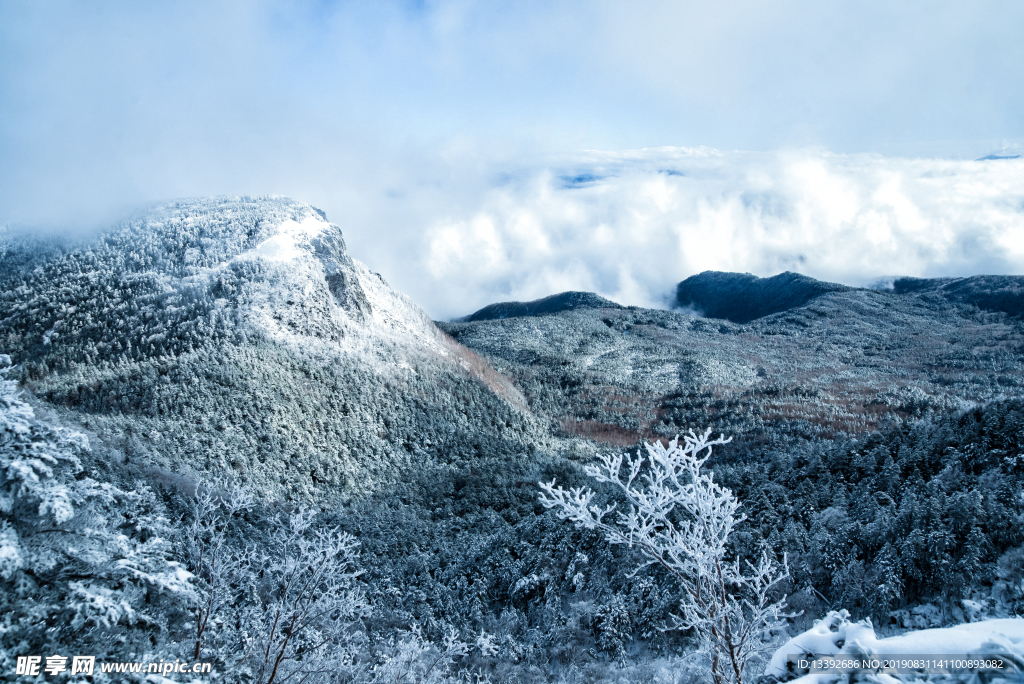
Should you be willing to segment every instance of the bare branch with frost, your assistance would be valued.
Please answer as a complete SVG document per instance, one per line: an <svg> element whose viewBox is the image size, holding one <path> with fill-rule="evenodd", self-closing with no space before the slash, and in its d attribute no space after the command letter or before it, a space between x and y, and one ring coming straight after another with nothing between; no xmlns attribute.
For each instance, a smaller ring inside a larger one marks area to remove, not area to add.
<svg viewBox="0 0 1024 684"><path fill-rule="evenodd" d="M582 528L600 530L609 542L638 548L647 559L640 567L657 564L674 577L681 588L680 615L673 616L675 629L693 629L710 661L715 684L740 684L771 649L775 634L785 624L784 600L771 601L777 586L789 575L785 557L780 565L765 549L756 565L727 559L727 542L735 527L746 519L734 494L714 482L713 473L702 470L714 447L732 441L722 436L712 440L710 428L700 436L691 431L680 444L678 437L665 446L658 442L646 445L646 456L602 455L598 464L587 466L586 473L599 482L612 484L626 500L628 509L595 504L595 493L591 489L555 487L555 480L542 484L541 504Z"/></svg>

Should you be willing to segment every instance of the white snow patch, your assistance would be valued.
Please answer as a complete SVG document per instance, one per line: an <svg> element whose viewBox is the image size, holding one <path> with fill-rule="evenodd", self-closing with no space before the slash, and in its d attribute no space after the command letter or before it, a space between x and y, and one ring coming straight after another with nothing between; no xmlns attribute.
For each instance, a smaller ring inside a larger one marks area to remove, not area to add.
<svg viewBox="0 0 1024 684"><path fill-rule="evenodd" d="M330 225L318 215L314 214L310 214L298 222L292 219L285 220L278 228L278 234L290 235L300 239L309 239L318 235L326 228Z"/></svg>
<svg viewBox="0 0 1024 684"><path fill-rule="evenodd" d="M787 674L787 664L791 656L812 655L816 656L847 655L958 655L985 653L1015 656L1019 660L1024 660L1024 618L995 619L943 628L926 629L888 638L878 639L869 620L850 622L848 612L843 610L831 612L807 631L791 639L775 652L764 674L779 677ZM801 684L824 684L838 680L839 675L829 673L809 674L805 674L792 681Z"/></svg>
<svg viewBox="0 0 1024 684"><path fill-rule="evenodd" d="M874 640L875 653L896 654L956 654L969 653L979 650L989 642L1004 643L1009 651L1024 656L1024 618L1004 618L957 625L952 627L921 630L898 636Z"/></svg>
<svg viewBox="0 0 1024 684"><path fill-rule="evenodd" d="M288 235L275 235L262 243L256 247L253 254L275 261L290 261L299 258L303 252L297 247L294 236Z"/></svg>
<svg viewBox="0 0 1024 684"><path fill-rule="evenodd" d="M305 217L301 222L290 219L286 220L278 227L277 234L261 243L253 250L253 254L275 261L294 261L307 252L310 239L320 234L330 225L316 214Z"/></svg>
<svg viewBox="0 0 1024 684"><path fill-rule="evenodd" d="M411 337L421 344L436 352L444 352L439 339L440 334L430 317L409 298L403 294L392 289L379 274L371 271L365 264L353 259L356 274L359 283L371 306L373 320L378 328L391 335L407 338Z"/></svg>

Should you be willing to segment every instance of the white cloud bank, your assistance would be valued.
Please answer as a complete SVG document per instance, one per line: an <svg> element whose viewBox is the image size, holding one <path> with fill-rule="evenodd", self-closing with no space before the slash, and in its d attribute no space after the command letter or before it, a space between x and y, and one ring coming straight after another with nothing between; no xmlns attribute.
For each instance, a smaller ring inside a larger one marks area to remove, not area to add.
<svg viewBox="0 0 1024 684"><path fill-rule="evenodd" d="M103 226L147 203L188 196L282 194L320 206L344 231L352 252L438 317L458 316L498 299L526 299L570 288L594 290L628 303L657 304L682 277L710 267L772 274L787 268L852 283L887 274L946 275L982 272L1020 272L1020 162L907 161L899 157L969 158L1024 151L1024 90L1011 84L1024 82L1024 3L988 0L959 3L821 0L738 0L728 3L681 3L676 0L522 0L506 3L472 0L325 2L321 0L191 0L146 4L127 0L12 0L0 3L0 225L75 231ZM573 155L579 149L632 149L666 144L754 150L823 148L843 153L733 153L665 148L636 153Z"/></svg>
<svg viewBox="0 0 1024 684"><path fill-rule="evenodd" d="M708 149L660 148L620 153L584 153L562 162L509 174L475 194L455 193L446 202L444 188L431 187L432 202L418 202L416 226L389 248L376 241L370 257L362 257L439 318L461 316L494 301L528 300L567 290L591 290L624 304L665 307L678 281L704 270L747 272L766 277L789 269L826 280L862 286L886 275L945 276L1024 273L1024 159L983 162L885 158L875 155L838 155L820 151L760 153L724 152ZM361 238L349 241L358 257Z"/></svg>

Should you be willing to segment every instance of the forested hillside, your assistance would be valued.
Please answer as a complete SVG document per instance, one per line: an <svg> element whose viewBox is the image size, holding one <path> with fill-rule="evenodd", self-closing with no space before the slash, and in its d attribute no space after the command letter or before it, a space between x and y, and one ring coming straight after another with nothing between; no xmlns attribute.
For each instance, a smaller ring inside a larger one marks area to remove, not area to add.
<svg viewBox="0 0 1024 684"><path fill-rule="evenodd" d="M707 282L704 305L720 307L708 292L727 302L734 295L746 301L771 293L772 300L802 302L783 311L765 314L744 324L680 312L617 307L576 307L555 313L441 324L452 336L490 361L497 369L515 379L537 413L551 416L565 434L581 436L628 447L643 438L668 437L694 426L713 426L749 440L772 433L827 438L871 432L886 418L916 419L929 410L948 410L1019 395L1024 384L1024 326L1015 316L935 295L931 290L900 292L832 287L805 277L765 279L764 285L751 276L720 276ZM785 283L791 283L797 292L785 295ZM755 284L753 294L741 289ZM993 285L1005 287L1005 277Z"/></svg>
<svg viewBox="0 0 1024 684"><path fill-rule="evenodd" d="M518 409L515 391L466 350L448 340L417 307L347 255L340 232L309 207L285 199L236 199L186 202L167 206L128 222L92 243L39 250L31 239L5 244L0 259L0 341L22 372L23 386L118 446L131 463L205 476L231 475L269 494L300 500L371 490L409 465L523 454L538 437L528 413Z"/></svg>

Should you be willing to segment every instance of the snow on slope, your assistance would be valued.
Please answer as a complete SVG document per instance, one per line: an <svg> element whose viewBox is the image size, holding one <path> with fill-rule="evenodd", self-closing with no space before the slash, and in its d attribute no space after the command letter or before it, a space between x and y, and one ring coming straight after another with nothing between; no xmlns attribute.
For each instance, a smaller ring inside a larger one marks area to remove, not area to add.
<svg viewBox="0 0 1024 684"><path fill-rule="evenodd" d="M234 262L258 260L271 269L272 278L251 288L246 302L250 321L280 341L322 348L326 351L372 352L381 342L447 355L440 333L429 317L406 296L391 289L380 276L347 254L340 228L330 223L310 207L307 214L294 216L280 223L267 239L207 272L211 278Z"/></svg>
<svg viewBox="0 0 1024 684"><path fill-rule="evenodd" d="M1005 645L1009 653L1024 657L1024 618L1017 617L986 620L979 622L962 624L951 627L913 632L903 635L880 640L881 647L894 649L894 653L933 653L954 652L958 649L965 649L969 652L979 652L986 648L986 644Z"/></svg>
<svg viewBox="0 0 1024 684"><path fill-rule="evenodd" d="M392 336L412 338L425 347L440 353L446 353L440 339L442 334L436 327L430 317L407 296L390 288L379 273L372 272L367 266L357 260L353 259L356 274L359 283L371 306L373 323L380 333Z"/></svg>
<svg viewBox="0 0 1024 684"><path fill-rule="evenodd" d="M456 365L522 410L528 410L525 398L510 381L493 370L488 363L440 331L428 315L407 296L392 289L381 276L347 254L341 229L325 220L313 207L304 207L278 225L254 247L207 271L210 278L233 264L255 259L271 270L270 278L247 286L244 317L279 342L326 354L343 353L358 356L362 363L382 373L411 372L414 357L425 357Z"/></svg>
<svg viewBox="0 0 1024 684"><path fill-rule="evenodd" d="M261 243L253 251L253 255L262 257L272 261L294 261L298 259L311 248L310 239L318 236L331 225L314 213L298 221L289 218L277 227L277 234Z"/></svg>
<svg viewBox="0 0 1024 684"><path fill-rule="evenodd" d="M1024 665L1024 618L996 619L947 627L921 630L881 639L876 636L870 621L850 622L848 611L831 611L810 629L788 641L776 651L765 671L765 675L784 679L792 674L802 675L791 681L803 684L829 684L838 680L842 675L835 673L809 673L807 668L793 668L792 656L879 655L923 655L946 656L977 654L997 654L1011 657L1017 661L1018 667ZM878 674L877 681L893 681L888 675Z"/></svg>

